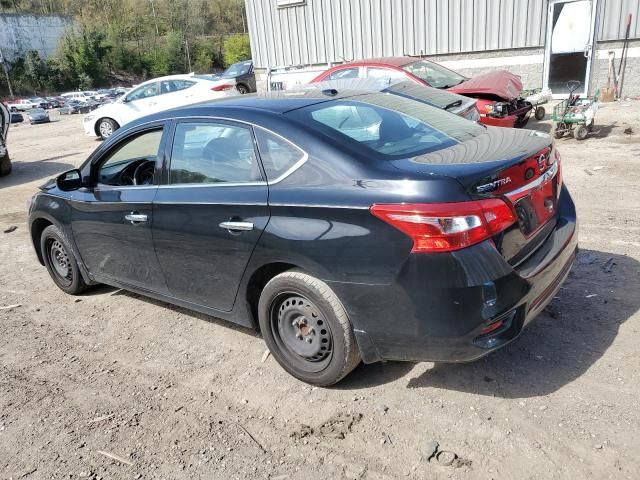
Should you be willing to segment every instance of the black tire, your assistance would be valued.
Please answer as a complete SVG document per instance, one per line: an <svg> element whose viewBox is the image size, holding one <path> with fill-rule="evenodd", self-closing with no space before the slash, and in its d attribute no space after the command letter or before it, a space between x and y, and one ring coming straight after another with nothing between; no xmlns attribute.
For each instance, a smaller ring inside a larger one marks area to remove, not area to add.
<svg viewBox="0 0 640 480"><path fill-rule="evenodd" d="M338 382L354 369L360 362L360 356L350 322L344 307L338 298L326 283L302 271L292 270L278 275L269 281L261 293L258 309L261 332L269 350L275 359L288 373L307 383L320 386L329 386Z"/></svg>
<svg viewBox="0 0 640 480"><path fill-rule="evenodd" d="M245 94L250 93L250 89L245 85L243 84L238 84L236 87L237 91L241 94Z"/></svg>
<svg viewBox="0 0 640 480"><path fill-rule="evenodd" d="M544 107L540 106L537 106L539 107L536 107L534 117L535 115L535 119L539 121L543 120L546 114L546 111Z"/></svg>
<svg viewBox="0 0 640 480"><path fill-rule="evenodd" d="M58 287L65 292L73 295L81 293L88 288L79 270L77 262L68 241L62 232L55 225L50 225L43 230L40 241L40 246L45 265L51 277Z"/></svg>
<svg viewBox="0 0 640 480"><path fill-rule="evenodd" d="M592 120L587 126L588 131L590 134L593 130L594 126L594 120Z"/></svg>
<svg viewBox="0 0 640 480"><path fill-rule="evenodd" d="M5 176L10 174L12 170L12 165L8 152L7 152L5 156L1 158L0 159L0 177Z"/></svg>
<svg viewBox="0 0 640 480"><path fill-rule="evenodd" d="M553 134L556 139L561 139L567 130L567 126L563 123L557 123Z"/></svg>
<svg viewBox="0 0 640 480"><path fill-rule="evenodd" d="M115 132L120 127L118 123L113 120L109 118L102 118L96 123L99 136L104 140L105 140Z"/></svg>
<svg viewBox="0 0 640 480"><path fill-rule="evenodd" d="M514 128L524 128L527 124L529 120L529 115L527 114L528 115L521 116L517 118L514 124Z"/></svg>
<svg viewBox="0 0 640 480"><path fill-rule="evenodd" d="M574 135L575 139L581 141L587 138L589 131L588 127L585 125L581 125L574 131Z"/></svg>

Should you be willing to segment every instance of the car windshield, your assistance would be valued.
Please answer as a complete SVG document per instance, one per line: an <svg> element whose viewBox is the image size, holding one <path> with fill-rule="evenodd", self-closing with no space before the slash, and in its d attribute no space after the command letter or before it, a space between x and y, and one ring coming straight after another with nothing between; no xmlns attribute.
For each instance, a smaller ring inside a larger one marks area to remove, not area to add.
<svg viewBox="0 0 640 480"><path fill-rule="evenodd" d="M407 158L439 150L468 140L484 133L485 128L473 122L418 101L396 95L380 93L370 93L347 98L323 102L287 112L287 116L328 136L341 144L348 144L366 155L379 154L388 159Z"/></svg>
<svg viewBox="0 0 640 480"><path fill-rule="evenodd" d="M252 61L246 61L244 62L240 62L232 65L222 74L222 78L234 78L248 73L252 65Z"/></svg>
<svg viewBox="0 0 640 480"><path fill-rule="evenodd" d="M32 108L29 113L34 114L42 114L46 112L43 109L39 108Z"/></svg>
<svg viewBox="0 0 640 480"><path fill-rule="evenodd" d="M423 60L421 60L405 65L401 68L421 79L433 87L444 89L452 87L464 82L466 78L446 68L431 62Z"/></svg>

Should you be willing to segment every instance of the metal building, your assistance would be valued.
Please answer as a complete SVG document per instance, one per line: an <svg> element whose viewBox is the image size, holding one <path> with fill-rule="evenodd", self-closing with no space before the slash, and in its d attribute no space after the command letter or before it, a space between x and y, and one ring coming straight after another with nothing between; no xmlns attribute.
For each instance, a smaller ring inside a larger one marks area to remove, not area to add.
<svg viewBox="0 0 640 480"><path fill-rule="evenodd" d="M629 47L626 71L626 95L640 95L640 81L634 78L640 71L640 0L246 0L247 14L254 63L265 84L267 70L277 67L305 66L307 70L319 70L329 65L362 58L405 55L432 57L440 63L468 75L496 68L506 68L522 76L525 87L556 86L560 94L559 80L569 75L581 80L590 91L606 83L610 51L614 51L619 61L630 13Z"/></svg>

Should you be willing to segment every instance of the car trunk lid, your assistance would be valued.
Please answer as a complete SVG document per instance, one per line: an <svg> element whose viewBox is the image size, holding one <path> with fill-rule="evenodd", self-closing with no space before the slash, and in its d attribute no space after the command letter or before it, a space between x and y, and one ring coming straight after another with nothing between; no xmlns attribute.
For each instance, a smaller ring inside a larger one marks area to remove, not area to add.
<svg viewBox="0 0 640 480"><path fill-rule="evenodd" d="M423 174L447 176L456 179L465 188L471 199L500 198L513 208L518 219L514 225L493 238L497 248L512 265L516 265L530 256L542 243L555 226L557 202L561 185L560 165L550 137L540 132L489 127L485 133L451 147L412 158L391 161L395 167L404 171Z"/></svg>
<svg viewBox="0 0 640 480"><path fill-rule="evenodd" d="M462 95L483 98L495 98L509 101L513 100L521 96L523 86L519 77L507 71L500 70L475 76L474 77L448 89L450 91Z"/></svg>

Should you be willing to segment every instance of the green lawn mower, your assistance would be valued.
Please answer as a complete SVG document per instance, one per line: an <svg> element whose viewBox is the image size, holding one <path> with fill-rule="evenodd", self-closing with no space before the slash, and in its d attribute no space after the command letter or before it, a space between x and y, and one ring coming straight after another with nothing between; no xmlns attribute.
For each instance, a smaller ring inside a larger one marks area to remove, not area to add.
<svg viewBox="0 0 640 480"><path fill-rule="evenodd" d="M577 140L585 140L593 128L595 115L598 108L598 103L597 98L586 98L582 99L573 93L581 86L581 81L573 80L566 83L569 90L569 98L558 103L553 110L554 134L555 138L561 138L566 134L573 136Z"/></svg>

